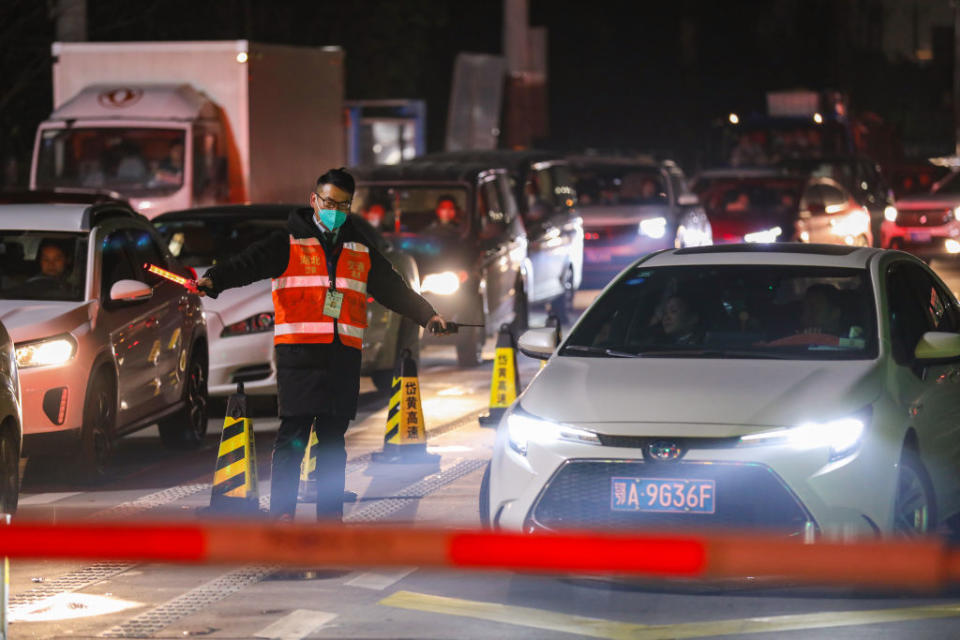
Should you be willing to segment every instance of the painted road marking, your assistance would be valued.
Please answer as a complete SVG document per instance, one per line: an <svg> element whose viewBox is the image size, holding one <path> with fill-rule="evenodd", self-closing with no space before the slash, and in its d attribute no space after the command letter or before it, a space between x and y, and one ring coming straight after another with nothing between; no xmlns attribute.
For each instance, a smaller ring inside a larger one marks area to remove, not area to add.
<svg viewBox="0 0 960 640"><path fill-rule="evenodd" d="M960 616L960 603L859 611L824 612L659 625L648 625L591 618L537 609L403 591L398 591L382 600L380 604L392 607L473 618L494 622L614 640L658 640L708 637L730 635L841 627L953 617Z"/></svg>
<svg viewBox="0 0 960 640"><path fill-rule="evenodd" d="M310 634L335 618L337 614L319 611L298 609L255 633L253 637L281 640L299 640Z"/></svg>
<svg viewBox="0 0 960 640"><path fill-rule="evenodd" d="M415 571L417 568L409 568L392 572L370 573L359 573L349 580L345 582L346 585L381 591L389 587L398 582Z"/></svg>
<svg viewBox="0 0 960 640"><path fill-rule="evenodd" d="M82 492L49 492L30 495L20 498L18 502L20 506L33 505L39 505L48 504L78 495L81 495Z"/></svg>

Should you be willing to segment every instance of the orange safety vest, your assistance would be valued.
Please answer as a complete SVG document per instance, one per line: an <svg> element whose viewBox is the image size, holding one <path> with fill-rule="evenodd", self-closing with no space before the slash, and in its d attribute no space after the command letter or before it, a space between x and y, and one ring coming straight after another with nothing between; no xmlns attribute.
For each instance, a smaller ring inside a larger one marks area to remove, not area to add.
<svg viewBox="0 0 960 640"><path fill-rule="evenodd" d="M272 293L275 312L275 344L333 343L335 320L339 337L344 345L361 349L364 330L367 326L367 283L371 264L368 246L355 242L344 242L336 267L335 289L344 295L339 318L332 318L323 313L325 299L330 283L326 256L320 241L315 238L295 238L290 235L290 252L288 266L282 275L272 281Z"/></svg>

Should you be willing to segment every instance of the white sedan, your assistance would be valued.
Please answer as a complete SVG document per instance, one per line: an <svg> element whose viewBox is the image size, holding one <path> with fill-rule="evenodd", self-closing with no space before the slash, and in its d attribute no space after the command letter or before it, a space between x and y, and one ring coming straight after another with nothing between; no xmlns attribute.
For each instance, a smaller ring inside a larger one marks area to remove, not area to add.
<svg viewBox="0 0 960 640"><path fill-rule="evenodd" d="M960 512L960 307L948 288L920 260L901 252L841 246L787 244L779 245L731 245L671 250L643 258L621 273L586 312L557 350L554 330L531 329L519 339L521 352L550 360L500 422L493 456L481 493L481 516L496 528L525 531L594 528L737 529L766 530L799 537L841 539L880 534L914 535L929 532Z"/></svg>

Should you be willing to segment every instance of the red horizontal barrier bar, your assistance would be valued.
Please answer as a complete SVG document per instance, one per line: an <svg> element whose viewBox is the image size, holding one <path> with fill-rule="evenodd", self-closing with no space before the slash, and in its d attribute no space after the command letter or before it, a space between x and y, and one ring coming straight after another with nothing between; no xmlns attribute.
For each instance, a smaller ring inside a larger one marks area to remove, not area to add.
<svg viewBox="0 0 960 640"><path fill-rule="evenodd" d="M960 583L960 552L935 539L919 541L874 541L851 544L820 542L808 545L796 540L750 534L694 537L689 535L589 533L545 533L529 534L390 527L307 525L218 521L193 524L17 524L0 528L0 555L15 558L63 558L183 563L270 564L297 566L413 566L456 569L499 569L558 573L614 574L623 576L722 579L752 577L773 579L796 584L836 584L937 589Z"/></svg>

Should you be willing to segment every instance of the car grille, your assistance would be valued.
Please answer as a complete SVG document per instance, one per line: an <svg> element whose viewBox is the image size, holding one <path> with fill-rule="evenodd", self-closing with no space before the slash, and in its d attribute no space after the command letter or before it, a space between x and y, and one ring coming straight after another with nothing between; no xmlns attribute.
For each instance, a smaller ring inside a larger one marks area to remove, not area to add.
<svg viewBox="0 0 960 640"><path fill-rule="evenodd" d="M675 462L652 463L630 460L575 460L566 463L557 471L538 497L528 517L527 528L566 529L601 528L702 529L713 528L740 529L744 528L768 530L801 536L812 518L796 497L768 466L753 463ZM611 477L632 477L710 479L716 482L715 514L637 512L613 511L610 506Z"/></svg>
<svg viewBox="0 0 960 640"><path fill-rule="evenodd" d="M897 217L896 224L902 227L933 226L939 226L949 223L953 216L953 209L948 208L946 209L910 210L900 210Z"/></svg>

